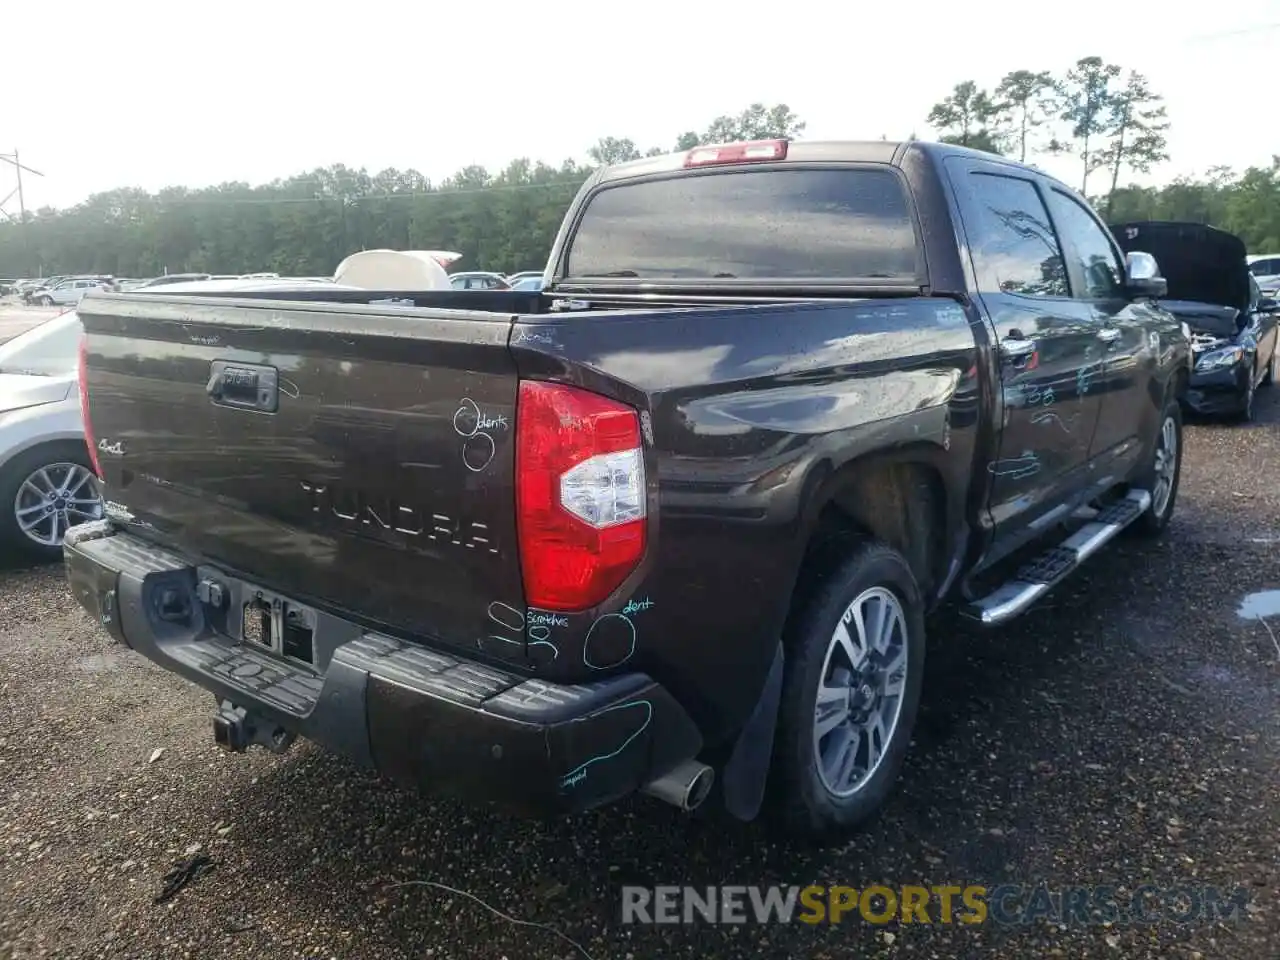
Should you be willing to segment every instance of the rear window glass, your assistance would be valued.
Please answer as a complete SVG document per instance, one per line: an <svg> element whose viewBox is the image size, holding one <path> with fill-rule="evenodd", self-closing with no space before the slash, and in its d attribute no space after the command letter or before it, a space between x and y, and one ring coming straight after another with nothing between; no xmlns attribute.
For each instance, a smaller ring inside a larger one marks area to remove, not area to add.
<svg viewBox="0 0 1280 960"><path fill-rule="evenodd" d="M568 277L637 277L657 279L804 279L808 278L914 280L919 272L916 239L905 189L895 173L887 169L778 169L716 173L630 183L601 190L588 203L568 252Z"/></svg>

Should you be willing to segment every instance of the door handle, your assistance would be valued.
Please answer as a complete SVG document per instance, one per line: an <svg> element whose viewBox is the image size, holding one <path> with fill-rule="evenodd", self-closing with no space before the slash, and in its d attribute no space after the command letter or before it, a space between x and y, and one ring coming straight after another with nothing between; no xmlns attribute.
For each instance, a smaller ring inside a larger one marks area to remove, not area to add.
<svg viewBox="0 0 1280 960"><path fill-rule="evenodd" d="M1031 339L1005 337L1000 342L1000 352L1006 359L1019 359L1028 357L1036 351L1037 347L1036 341Z"/></svg>
<svg viewBox="0 0 1280 960"><path fill-rule="evenodd" d="M1098 331L1097 338L1106 343L1114 343L1120 337L1121 333L1120 329L1116 328L1106 328Z"/></svg>

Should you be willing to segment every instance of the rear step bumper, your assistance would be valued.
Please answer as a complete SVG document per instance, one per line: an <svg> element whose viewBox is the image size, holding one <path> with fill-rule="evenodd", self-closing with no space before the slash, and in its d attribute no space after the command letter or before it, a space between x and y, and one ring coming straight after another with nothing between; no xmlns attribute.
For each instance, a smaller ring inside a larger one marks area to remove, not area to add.
<svg viewBox="0 0 1280 960"><path fill-rule="evenodd" d="M489 801L520 814L535 816L575 812L598 806L640 789L696 755L703 745L698 729L671 695L645 674L631 673L583 685L556 685L347 625L353 638L337 646L322 673L231 639L208 626L210 608L198 598L196 566L176 555L102 522L76 527L64 541L65 563L73 596L113 637L166 669L183 676L247 714L254 725L309 738L407 786L475 801ZM190 599L190 615L182 623L160 613L162 600L172 610L176 589ZM217 715L225 739L228 720L241 713L224 705Z"/></svg>
<svg viewBox="0 0 1280 960"><path fill-rule="evenodd" d="M1024 566L1009 580L987 596L972 602L964 608L965 615L986 625L993 626L1009 621L1023 612L1083 564L1086 560L1143 514L1151 504L1151 494L1144 490L1132 490L1123 498L1101 510L1087 523L1057 546L1051 547Z"/></svg>

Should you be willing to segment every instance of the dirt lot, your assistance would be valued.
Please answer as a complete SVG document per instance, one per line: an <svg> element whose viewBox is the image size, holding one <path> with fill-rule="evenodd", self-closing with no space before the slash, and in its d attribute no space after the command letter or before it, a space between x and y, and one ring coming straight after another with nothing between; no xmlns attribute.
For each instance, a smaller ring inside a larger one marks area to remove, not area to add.
<svg viewBox="0 0 1280 960"><path fill-rule="evenodd" d="M0 343L5 341L59 313L65 308L51 307L27 306L12 298L0 299Z"/></svg>
<svg viewBox="0 0 1280 960"><path fill-rule="evenodd" d="M757 827L725 829L691 821L647 799L560 823L524 823L401 792L308 745L283 757L222 755L211 742L211 697L113 646L71 605L58 568L0 572L0 957L550 958L933 956L938 957L1126 957L1275 959L1280 936L1280 650L1265 624L1236 614L1244 595L1280 586L1280 488L1270 480L1280 456L1279 391L1259 402L1261 424L1190 427L1178 517L1163 544L1110 547L1087 571L1010 629L982 635L948 620L935 625L924 714L902 786L883 817L845 848L818 853L777 844ZM1249 889L1249 915L1239 922L1120 926L920 926L625 927L619 922L621 884L987 884L1011 881L1114 886L1212 884ZM163 906L151 904L172 861L199 843L217 866ZM580 944L581 952L545 929L515 925L461 896L405 881L434 881L462 890L515 917L549 925Z"/></svg>

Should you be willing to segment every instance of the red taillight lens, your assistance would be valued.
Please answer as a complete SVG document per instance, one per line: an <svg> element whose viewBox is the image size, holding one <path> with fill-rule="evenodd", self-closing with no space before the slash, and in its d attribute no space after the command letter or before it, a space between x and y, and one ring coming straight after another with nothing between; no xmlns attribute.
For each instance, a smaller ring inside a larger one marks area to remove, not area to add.
<svg viewBox="0 0 1280 960"><path fill-rule="evenodd" d="M685 168L720 165L771 161L786 159L789 141L780 139L702 146L689 151L685 158L684 164Z"/></svg>
<svg viewBox="0 0 1280 960"><path fill-rule="evenodd" d="M617 588L643 557L646 543L646 487L639 421L635 409L594 393L557 384L523 380L520 385L516 423L516 492L519 541L527 605L549 610L572 611L596 606Z"/></svg>
<svg viewBox="0 0 1280 960"><path fill-rule="evenodd" d="M79 347L78 370L78 387L85 440L91 465L96 475L101 479L102 472L97 455L96 442L93 433L89 409L87 370L87 336L82 336Z"/></svg>

